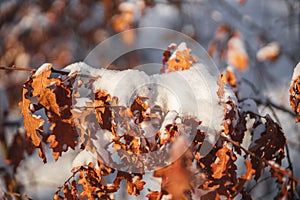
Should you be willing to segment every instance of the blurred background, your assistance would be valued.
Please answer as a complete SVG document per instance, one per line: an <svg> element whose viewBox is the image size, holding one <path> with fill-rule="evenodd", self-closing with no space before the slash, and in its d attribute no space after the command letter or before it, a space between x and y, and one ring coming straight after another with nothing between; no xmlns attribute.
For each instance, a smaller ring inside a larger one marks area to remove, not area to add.
<svg viewBox="0 0 300 200"><path fill-rule="evenodd" d="M277 105L275 118L280 122L287 136L291 152L290 153L294 166L295 175L300 178L300 136L299 127L294 122L294 117L289 111L289 87L294 67L300 60L300 0L130 0L126 1L116 0L45 0L41 1L33 0L0 0L0 67L11 67L36 68L47 62L52 63L56 69L60 69L74 62L84 60L90 51L107 38L119 32L134 28L151 26L168 28L184 33L199 42L207 51L222 73L230 65L236 73L241 89L239 96L240 100L248 97L265 100L270 100ZM74 155L66 155L65 159L54 163L50 163L46 169L40 160L35 156L22 164L17 176L24 181L22 186L25 193L37 199L50 196L58 185L63 183L65 178L69 176L70 163ZM18 103L21 99L22 85L29 76L29 72L12 70L0 70L0 104L1 142L7 146L11 143L12 133L22 125ZM148 59L160 63L163 57L146 51L141 53L132 53L119 60L117 64L129 69ZM261 187L254 191L254 199L268 199L274 190L267 181L261 185L269 185L267 190ZM130 34L123 38L123 42L128 45L135 42L137 38L147 40L149 36ZM260 105L261 113L274 113L267 105ZM37 174L44 170L51 170L47 176L40 178ZM164 39L162 35L152 35L152 39L159 41ZM50 177L58 171L61 171L62 177ZM2 155L0 164L5 166L5 156ZM239 59L231 59L236 55ZM57 166L65 166L63 169Z"/></svg>

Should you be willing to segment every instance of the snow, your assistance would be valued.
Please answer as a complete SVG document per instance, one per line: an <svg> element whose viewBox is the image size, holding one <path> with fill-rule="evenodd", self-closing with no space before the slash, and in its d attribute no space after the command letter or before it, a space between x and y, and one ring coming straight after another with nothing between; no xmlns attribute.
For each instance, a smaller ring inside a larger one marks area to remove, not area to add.
<svg viewBox="0 0 300 200"><path fill-rule="evenodd" d="M119 105L128 107L137 96L147 97L150 99L149 106L158 105L167 111L175 111L181 116L194 116L199 120L201 120L203 125L209 127L214 130L220 130L220 126L223 114L223 109L219 104L219 100L216 94L217 88L216 80L214 78L208 71L207 67L201 64L196 64L192 66L190 70L179 71L163 74L148 75L142 71L134 70L126 70L120 71L100 69L93 68L82 62L69 65L62 70L68 71L70 75L75 73L79 73L95 77L100 76L93 84L93 90L101 90L111 95L111 97L117 96ZM233 92L229 95L233 97ZM215 120L211 120L213 116Z"/></svg>
<svg viewBox="0 0 300 200"><path fill-rule="evenodd" d="M50 66L51 66L53 65L49 63L45 63L37 69L35 73L36 76L40 75L42 72L43 74L43 72L48 70Z"/></svg>
<svg viewBox="0 0 300 200"><path fill-rule="evenodd" d="M75 170L82 166L86 166L90 164L88 163L92 163L92 167L93 166L97 169L99 169L99 166L97 162L97 154L92 152L85 149L80 152L79 152L75 158L72 163L72 169Z"/></svg>
<svg viewBox="0 0 300 200"><path fill-rule="evenodd" d="M293 83L293 81L297 79L300 75L300 62L299 62L294 69L294 72L293 72L291 84Z"/></svg>

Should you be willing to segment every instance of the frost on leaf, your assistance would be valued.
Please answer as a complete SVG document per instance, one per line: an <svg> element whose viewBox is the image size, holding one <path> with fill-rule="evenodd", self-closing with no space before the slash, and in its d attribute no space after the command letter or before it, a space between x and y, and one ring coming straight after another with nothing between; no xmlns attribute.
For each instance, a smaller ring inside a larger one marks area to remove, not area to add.
<svg viewBox="0 0 300 200"><path fill-rule="evenodd" d="M294 70L294 71L290 87L290 105L292 109L296 114L296 123L300 122L300 86L300 63L298 63Z"/></svg>

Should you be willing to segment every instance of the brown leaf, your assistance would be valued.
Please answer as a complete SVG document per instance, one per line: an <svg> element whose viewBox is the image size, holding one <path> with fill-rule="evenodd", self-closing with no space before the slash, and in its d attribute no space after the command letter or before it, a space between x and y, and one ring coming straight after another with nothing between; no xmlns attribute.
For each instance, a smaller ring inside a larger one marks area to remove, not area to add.
<svg viewBox="0 0 300 200"><path fill-rule="evenodd" d="M145 196L150 200L160 200L162 195L162 193L157 191L152 191Z"/></svg>
<svg viewBox="0 0 300 200"><path fill-rule="evenodd" d="M67 151L69 147L73 149L74 149L78 142L78 134L75 128L74 129L74 125L73 121L69 120L66 120L62 121L57 121L49 128L54 132L48 137L47 142L50 142L50 146L53 150L53 155L56 161L59 157L62 153Z"/></svg>
<svg viewBox="0 0 300 200"><path fill-rule="evenodd" d="M86 197L91 200L94 200L95 199L93 193L96 191L97 187L91 185L91 184L87 178L85 174L85 171L84 170L80 170L80 172L78 184L81 184L83 189L83 190L80 194L80 198L83 199Z"/></svg>
<svg viewBox="0 0 300 200"><path fill-rule="evenodd" d="M112 126L111 122L112 118L112 113L110 107L111 98L109 94L107 94L102 91L99 90L95 92L95 97L94 104L96 117L102 129L105 129L109 131L112 131Z"/></svg>
<svg viewBox="0 0 300 200"><path fill-rule="evenodd" d="M16 172L17 168L21 162L25 157L25 153L27 152L30 156L32 154L35 148L33 144L31 142L25 135L22 131L18 130L14 137L12 144L9 146L8 150L7 163L13 166L14 172Z"/></svg>
<svg viewBox="0 0 300 200"><path fill-rule="evenodd" d="M169 194L171 194L173 199L178 199L187 200L188 198L186 194L190 191L192 190L191 181L192 183L193 177L193 176L190 170L191 162L192 158L191 156L191 152L187 151L182 155L182 156L171 164L163 168L154 171L154 177L161 177L162 179L161 185L161 189L165 191Z"/></svg>
<svg viewBox="0 0 300 200"><path fill-rule="evenodd" d="M47 69L43 71L39 74L33 74L32 83L31 85L33 89L32 94L33 96L37 96L41 94L42 94L45 89L46 88L50 86L52 82L56 82L56 80L54 79L50 79L51 70L52 66L52 64L49 64L47 67Z"/></svg>

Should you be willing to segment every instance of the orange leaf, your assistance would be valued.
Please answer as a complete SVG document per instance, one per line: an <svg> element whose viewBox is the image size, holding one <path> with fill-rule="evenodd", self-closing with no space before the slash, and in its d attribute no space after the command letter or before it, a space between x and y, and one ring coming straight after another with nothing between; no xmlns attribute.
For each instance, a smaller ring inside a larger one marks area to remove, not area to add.
<svg viewBox="0 0 300 200"><path fill-rule="evenodd" d="M190 55L191 49L187 48L185 43L181 43L177 49L170 58L167 62L168 68L168 72L182 70L188 70L192 64L192 63L197 61L197 60L194 56Z"/></svg>
<svg viewBox="0 0 300 200"><path fill-rule="evenodd" d="M145 196L150 200L160 200L162 195L162 193L157 191L153 191L149 193Z"/></svg>
<svg viewBox="0 0 300 200"><path fill-rule="evenodd" d="M43 132L42 127L44 123L44 120L39 118L36 116L31 114L30 107L30 101L26 98L25 94L27 93L27 89L23 89L23 98L22 103L21 101L19 105L22 107L21 114L23 115L24 119L24 127L26 131L28 137L37 148L40 145L41 141L41 136L36 132L38 131Z"/></svg>
<svg viewBox="0 0 300 200"><path fill-rule="evenodd" d="M256 53L256 58L260 61L268 60L275 61L278 57L280 53L280 48L278 43L276 42L272 42L270 43L258 50L257 55Z"/></svg>
<svg viewBox="0 0 300 200"><path fill-rule="evenodd" d="M191 152L188 151L178 159L171 164L163 168L159 169L155 171L153 176L156 177L161 177L162 179L161 186L162 190L169 192L167 193L172 195L172 199L179 199L186 200L188 199L186 195L187 192L192 190L191 182L192 182L193 177L191 172L188 167L192 164L188 161L191 159Z"/></svg>
<svg viewBox="0 0 300 200"><path fill-rule="evenodd" d="M252 180L253 173L254 175L255 173L255 169L252 168L252 165L250 160L246 160L245 163L246 168L246 172L241 178L245 180Z"/></svg>
<svg viewBox="0 0 300 200"><path fill-rule="evenodd" d="M248 68L249 59L244 46L244 43L239 32L236 31L233 36L230 39L228 42L227 57L227 61L229 65L234 67L239 70L242 71Z"/></svg>
<svg viewBox="0 0 300 200"><path fill-rule="evenodd" d="M222 72L221 77L223 81L227 84L231 85L233 88L236 87L236 79L235 75L233 71L229 69L227 69L223 74Z"/></svg>
<svg viewBox="0 0 300 200"><path fill-rule="evenodd" d="M40 95L38 99L39 103L44 106L47 110L51 110L52 111L59 116L60 116L59 107L56 100L56 95L49 89L44 89Z"/></svg>
<svg viewBox="0 0 300 200"><path fill-rule="evenodd" d="M230 158L230 156L226 153L230 151L229 150L224 144L223 148L220 149L216 152L217 160L213 163L211 165L213 173L212 176L213 178L218 179L222 178L225 174L223 173L227 168L227 164Z"/></svg>

